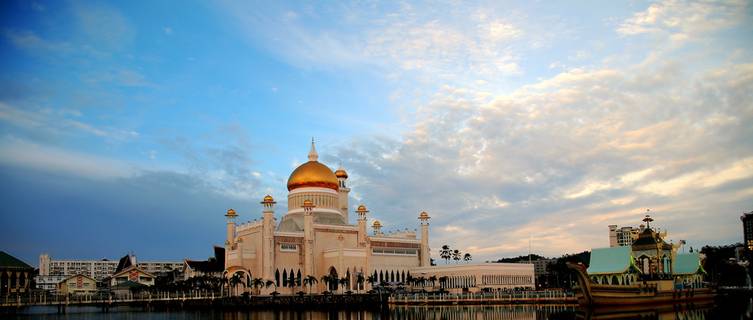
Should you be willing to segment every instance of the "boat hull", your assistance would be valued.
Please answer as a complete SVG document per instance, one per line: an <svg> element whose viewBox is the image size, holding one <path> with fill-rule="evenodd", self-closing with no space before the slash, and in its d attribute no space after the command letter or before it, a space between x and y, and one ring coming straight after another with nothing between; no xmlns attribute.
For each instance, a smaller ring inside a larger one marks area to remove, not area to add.
<svg viewBox="0 0 753 320"><path fill-rule="evenodd" d="M664 280L648 281L631 285L603 285L591 283L583 267L579 265L567 264L570 268L576 271L578 283L575 293L579 304L586 307L599 306L655 305L674 304L697 302L712 301L716 295L715 289L707 288L697 288L675 289L673 280Z"/></svg>

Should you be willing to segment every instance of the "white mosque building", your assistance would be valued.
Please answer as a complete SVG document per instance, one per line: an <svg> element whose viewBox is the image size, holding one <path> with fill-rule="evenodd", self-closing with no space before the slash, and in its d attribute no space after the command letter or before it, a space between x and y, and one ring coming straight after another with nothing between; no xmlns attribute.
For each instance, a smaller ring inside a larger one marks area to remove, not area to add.
<svg viewBox="0 0 753 320"><path fill-rule="evenodd" d="M225 245L225 275L229 278L238 273L242 279L261 279L274 281L275 288L264 288L261 292L275 290L281 293L291 293L310 290L304 279L314 276L318 281L310 287L312 292L331 291L342 288L353 291L370 289L370 284L365 280L371 277L375 283L407 283L411 275L445 277L442 285L449 289L479 290L483 288L534 287L533 265L525 266L518 264L483 264L448 267L430 267L429 214L422 211L417 217L420 222L420 239L414 230L384 234L379 221L374 221L372 234L367 233L367 207L358 205L353 218L349 213L347 173L343 168L333 171L319 161L313 140L307 161L295 169L287 180L288 196L288 210L279 222L275 217L275 200L267 194L262 201L263 209L261 220L237 224L238 214L232 209L227 210L227 239ZM333 279L345 279L344 283L326 282L319 280L326 275ZM516 280L506 282L507 278Z"/></svg>

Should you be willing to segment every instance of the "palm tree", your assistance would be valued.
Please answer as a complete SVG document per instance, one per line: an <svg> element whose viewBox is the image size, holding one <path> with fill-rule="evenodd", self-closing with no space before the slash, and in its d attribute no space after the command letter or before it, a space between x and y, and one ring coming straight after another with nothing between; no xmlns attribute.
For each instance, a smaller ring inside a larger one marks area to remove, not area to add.
<svg viewBox="0 0 753 320"><path fill-rule="evenodd" d="M358 273L356 277L356 288L358 293L360 293L360 288L362 287L365 280L365 279L362 273Z"/></svg>
<svg viewBox="0 0 753 320"><path fill-rule="evenodd" d="M329 291L330 287L329 286L330 282L334 280L336 281L336 279L334 279L329 275L324 275L319 279L325 284L326 290L327 291Z"/></svg>
<svg viewBox="0 0 753 320"><path fill-rule="evenodd" d="M311 275L307 275L302 281L302 284L309 287L309 294L311 294L311 288L314 284L318 283L318 281L315 277Z"/></svg>
<svg viewBox="0 0 753 320"><path fill-rule="evenodd" d="M446 282L447 282L449 278L446 276L441 276L443 277L439 277L440 287L442 288L446 287Z"/></svg>
<svg viewBox="0 0 753 320"><path fill-rule="evenodd" d="M435 287L435 284L438 279L437 279L436 275L433 275L428 278L428 279L432 284L432 288Z"/></svg>
<svg viewBox="0 0 753 320"><path fill-rule="evenodd" d="M464 261L469 262L472 260L472 257L470 253L465 253L463 259Z"/></svg>
<svg viewBox="0 0 753 320"><path fill-rule="evenodd" d="M452 257L456 262L457 264L460 261L462 256L460 251L457 249L456 249L452 251Z"/></svg>
<svg viewBox="0 0 753 320"><path fill-rule="evenodd" d="M228 281L230 285L231 288L234 289L235 293L233 294L237 295L237 287L239 284L246 288L246 283L243 281L244 279L241 273L235 273Z"/></svg>
<svg viewBox="0 0 753 320"><path fill-rule="evenodd" d="M372 288L373 290L375 283L377 283L377 279L374 275L370 275L366 278L366 282L368 282Z"/></svg>
<svg viewBox="0 0 753 320"><path fill-rule="evenodd" d="M266 280L264 286L265 284L265 288L267 288L274 287L274 291L272 292L276 292L276 283L274 281L270 280Z"/></svg>
<svg viewBox="0 0 753 320"><path fill-rule="evenodd" d="M349 278L345 277L341 278L339 280L340 287L342 288L343 293L344 293L344 289L348 286L350 281Z"/></svg>
<svg viewBox="0 0 753 320"><path fill-rule="evenodd" d="M264 279L260 278L254 278L252 281L253 289L254 287L257 291L257 294L260 294L259 290L265 285L265 283Z"/></svg>
<svg viewBox="0 0 753 320"><path fill-rule="evenodd" d="M441 258L446 260L446 263L449 263L449 261L452 256L452 252L449 246L445 244L446 245L443 245L440 251L440 256Z"/></svg>

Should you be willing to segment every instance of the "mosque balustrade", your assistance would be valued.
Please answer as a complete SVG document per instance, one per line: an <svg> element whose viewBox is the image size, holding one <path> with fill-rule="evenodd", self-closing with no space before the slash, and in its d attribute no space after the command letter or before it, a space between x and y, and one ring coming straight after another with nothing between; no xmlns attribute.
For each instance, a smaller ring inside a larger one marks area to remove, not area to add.
<svg viewBox="0 0 753 320"><path fill-rule="evenodd" d="M243 231L247 231L256 228L261 227L263 224L263 220L252 220L254 221L249 221L239 224L236 228L236 233L239 233Z"/></svg>

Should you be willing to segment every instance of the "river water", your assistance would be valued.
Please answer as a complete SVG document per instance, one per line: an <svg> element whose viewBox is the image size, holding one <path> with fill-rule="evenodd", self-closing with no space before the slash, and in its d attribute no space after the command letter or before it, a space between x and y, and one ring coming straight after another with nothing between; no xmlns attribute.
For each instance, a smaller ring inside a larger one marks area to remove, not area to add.
<svg viewBox="0 0 753 320"><path fill-rule="evenodd" d="M351 310L245 310L241 311L215 310L149 311L123 307L112 309L107 313L103 313L96 307L69 307L66 314L57 314L55 308L41 307L30 308L15 314L0 314L1 319L43 319L56 320L60 319L111 320L150 319L183 320L243 320L247 319L272 320L296 320L345 319L349 320L392 319L400 320L427 319L446 320L487 319L491 320L524 319L529 320L552 319L694 319L753 319L753 302L748 298L708 307L672 306L659 310L654 309L634 310L581 310L574 306L553 305L549 306L516 305L500 306L394 306L384 310L355 311Z"/></svg>

